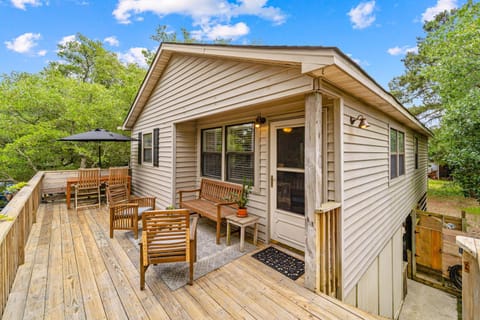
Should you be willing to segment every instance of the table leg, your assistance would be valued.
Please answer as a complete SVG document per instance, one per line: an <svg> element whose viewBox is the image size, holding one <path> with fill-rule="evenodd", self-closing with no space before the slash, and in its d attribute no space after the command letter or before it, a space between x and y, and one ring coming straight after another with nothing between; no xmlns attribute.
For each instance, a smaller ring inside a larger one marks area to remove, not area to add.
<svg viewBox="0 0 480 320"><path fill-rule="evenodd" d="M227 221L227 232L226 245L229 246L230 244L230 237L231 229L229 221Z"/></svg>
<svg viewBox="0 0 480 320"><path fill-rule="evenodd" d="M255 223L254 226L254 234L253 243L256 247L257 244L258 234L258 223Z"/></svg>
<svg viewBox="0 0 480 320"><path fill-rule="evenodd" d="M245 226L242 226L240 232L241 232L240 235L240 251L243 252L244 250L245 233Z"/></svg>

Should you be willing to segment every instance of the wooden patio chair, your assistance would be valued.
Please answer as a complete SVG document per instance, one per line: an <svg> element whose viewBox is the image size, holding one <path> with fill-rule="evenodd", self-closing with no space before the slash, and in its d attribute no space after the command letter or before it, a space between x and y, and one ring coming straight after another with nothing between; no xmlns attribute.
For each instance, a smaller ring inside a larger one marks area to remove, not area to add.
<svg viewBox="0 0 480 320"><path fill-rule="evenodd" d="M109 174L107 183L106 187L106 191L107 205L109 205L109 199L108 194L110 190L110 186L124 185L129 186L129 168L126 166L122 167L110 167L109 170Z"/></svg>
<svg viewBox="0 0 480 320"><path fill-rule="evenodd" d="M189 262L189 284L192 285L193 281L194 262L196 261L196 231L198 220L198 216L193 216L190 223L190 214L188 210L184 209L177 209L175 210L164 210L148 211L143 214L142 219L143 230L142 235L142 240L140 244L140 287L143 291L145 284L145 273L149 265L153 264L177 262Z"/></svg>
<svg viewBox="0 0 480 320"><path fill-rule="evenodd" d="M109 204L110 222L110 238L113 238L113 234L114 230L133 230L135 239L138 239L138 220L141 219L143 212L150 210L155 210L155 197L131 197L127 185L123 184L119 184L117 185L109 186L109 191L107 194Z"/></svg>
<svg viewBox="0 0 480 320"><path fill-rule="evenodd" d="M78 169L78 181L74 187L75 189L75 207L76 209L88 207L96 205L100 208L101 201L100 194L100 168L93 168L91 169ZM79 200L80 198L88 204L79 206ZM92 199L98 199L98 203L92 203Z"/></svg>

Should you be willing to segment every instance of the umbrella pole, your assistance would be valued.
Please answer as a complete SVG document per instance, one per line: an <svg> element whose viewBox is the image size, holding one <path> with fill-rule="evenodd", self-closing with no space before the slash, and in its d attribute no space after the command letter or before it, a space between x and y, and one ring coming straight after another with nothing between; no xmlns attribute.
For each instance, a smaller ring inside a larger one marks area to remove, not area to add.
<svg viewBox="0 0 480 320"><path fill-rule="evenodd" d="M101 145L102 144L98 143L98 161L99 167L101 170Z"/></svg>

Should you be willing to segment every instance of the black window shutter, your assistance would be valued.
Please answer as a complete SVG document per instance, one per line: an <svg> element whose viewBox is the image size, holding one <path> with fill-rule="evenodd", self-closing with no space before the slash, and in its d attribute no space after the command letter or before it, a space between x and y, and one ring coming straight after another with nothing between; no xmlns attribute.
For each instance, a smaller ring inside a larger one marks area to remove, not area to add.
<svg viewBox="0 0 480 320"><path fill-rule="evenodd" d="M142 134L140 131L138 134L138 145L137 160L138 164L141 164L142 162Z"/></svg>
<svg viewBox="0 0 480 320"><path fill-rule="evenodd" d="M156 127L153 131L153 163L154 167L158 167L159 165L159 129L157 128Z"/></svg>

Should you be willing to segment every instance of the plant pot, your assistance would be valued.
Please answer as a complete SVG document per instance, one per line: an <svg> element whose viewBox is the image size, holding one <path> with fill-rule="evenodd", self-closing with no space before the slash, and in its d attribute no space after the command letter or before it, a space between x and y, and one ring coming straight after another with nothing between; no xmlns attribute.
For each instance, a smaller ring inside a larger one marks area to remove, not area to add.
<svg viewBox="0 0 480 320"><path fill-rule="evenodd" d="M245 208L238 208L237 211L237 217L247 217L248 215L247 209Z"/></svg>

